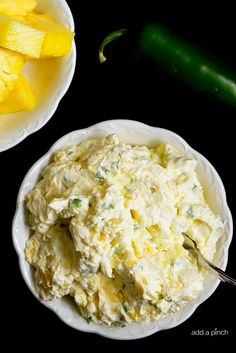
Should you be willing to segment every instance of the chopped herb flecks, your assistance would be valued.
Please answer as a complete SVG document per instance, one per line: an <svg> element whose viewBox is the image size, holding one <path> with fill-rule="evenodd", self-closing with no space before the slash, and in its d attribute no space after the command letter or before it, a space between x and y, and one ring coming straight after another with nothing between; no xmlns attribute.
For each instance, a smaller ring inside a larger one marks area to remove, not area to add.
<svg viewBox="0 0 236 353"><path fill-rule="evenodd" d="M102 165L101 170L104 171L106 174L109 170L109 169L103 166Z"/></svg>
<svg viewBox="0 0 236 353"><path fill-rule="evenodd" d="M164 299L168 302L172 302L172 299L166 298Z"/></svg>
<svg viewBox="0 0 236 353"><path fill-rule="evenodd" d="M103 180L105 179L101 174L99 171L98 172L97 171L95 175L96 179Z"/></svg>
<svg viewBox="0 0 236 353"><path fill-rule="evenodd" d="M78 198L76 198L70 201L72 207L73 207L77 208L81 206L81 200Z"/></svg>
<svg viewBox="0 0 236 353"><path fill-rule="evenodd" d="M140 263L139 262L137 266L140 271L143 271L143 265Z"/></svg>
<svg viewBox="0 0 236 353"><path fill-rule="evenodd" d="M64 176L62 180L62 184L66 187L69 187L70 185L70 180L68 179Z"/></svg>
<svg viewBox="0 0 236 353"><path fill-rule="evenodd" d="M126 313L127 312L128 312L129 307L128 304L129 303L125 303L124 302L123 307Z"/></svg>
<svg viewBox="0 0 236 353"><path fill-rule="evenodd" d="M191 207L190 206L187 212L187 215L192 218L194 218L195 217L193 211Z"/></svg>
<svg viewBox="0 0 236 353"><path fill-rule="evenodd" d="M114 209L114 205L111 203L107 204L103 204L103 207L105 210Z"/></svg>
<svg viewBox="0 0 236 353"><path fill-rule="evenodd" d="M120 165L120 163L118 159L117 161L113 162L113 166L117 169L119 169Z"/></svg>

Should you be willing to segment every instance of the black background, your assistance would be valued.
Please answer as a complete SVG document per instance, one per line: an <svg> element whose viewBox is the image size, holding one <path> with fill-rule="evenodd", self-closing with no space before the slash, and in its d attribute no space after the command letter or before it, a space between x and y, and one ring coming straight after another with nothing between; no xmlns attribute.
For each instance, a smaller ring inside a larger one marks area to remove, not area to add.
<svg viewBox="0 0 236 353"><path fill-rule="evenodd" d="M127 43L115 43L112 50L108 49L109 59L106 64L100 65L97 58L98 47L101 40L107 33L118 28L126 27L135 32L143 24L153 20L160 21L169 26L182 36L204 48L236 70L235 29L234 8L225 2L218 6L208 7L197 2L175 5L171 2L145 1L140 3L128 1L91 1L67 0L73 12L76 25L76 41L78 53L76 72L71 87L61 102L57 111L47 125L12 149L0 154L1 216L1 270L2 320L5 324L6 335L11 332L13 339L7 339L9 348L18 342L19 348L27 348L28 337L33 337L38 348L56 349L63 345L80 350L81 345L85 344L89 350L94 343L98 349L121 348L133 349L149 347L153 344L158 346L165 343L167 349L171 343L187 345L190 340L194 343L228 344L235 334L235 324L233 320L235 313L235 288L221 284L211 298L201 305L187 321L178 327L141 340L128 342L116 342L97 336L80 332L67 327L51 312L34 299L21 278L17 258L11 242L11 224L15 209L15 202L20 183L31 165L41 157L58 138L71 131L85 127L100 121L117 118L138 120L148 124L173 130L189 142L192 147L196 149L210 160L220 174L226 189L229 205L234 218L236 205L235 198L235 136L234 121L236 110L210 97L194 91L178 81L145 63L132 61ZM192 330L211 330L216 328L229 330L229 336L219 336L211 337L191 335ZM234 238L230 248L227 272L236 278L235 259L236 242Z"/></svg>

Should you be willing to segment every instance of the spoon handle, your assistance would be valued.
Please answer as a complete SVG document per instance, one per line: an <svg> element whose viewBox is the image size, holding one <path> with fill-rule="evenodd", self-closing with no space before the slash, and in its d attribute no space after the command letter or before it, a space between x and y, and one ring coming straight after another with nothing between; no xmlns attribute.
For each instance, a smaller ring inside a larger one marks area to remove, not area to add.
<svg viewBox="0 0 236 353"><path fill-rule="evenodd" d="M208 260L201 254L198 254L198 261L202 267L203 267L209 271L210 272L216 275L221 281L229 283L235 286L236 286L236 279L233 278L227 275L224 271L217 267Z"/></svg>

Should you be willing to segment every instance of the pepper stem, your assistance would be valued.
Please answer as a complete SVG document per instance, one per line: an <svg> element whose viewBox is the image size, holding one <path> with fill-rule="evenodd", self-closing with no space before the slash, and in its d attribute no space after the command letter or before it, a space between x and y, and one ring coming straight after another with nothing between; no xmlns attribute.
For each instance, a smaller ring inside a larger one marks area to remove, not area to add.
<svg viewBox="0 0 236 353"><path fill-rule="evenodd" d="M104 63L106 61L106 57L104 55L104 50L107 45L108 44L114 40L118 39L121 36L127 33L127 29L121 29L112 32L105 37L100 46L99 51L99 59L100 63Z"/></svg>

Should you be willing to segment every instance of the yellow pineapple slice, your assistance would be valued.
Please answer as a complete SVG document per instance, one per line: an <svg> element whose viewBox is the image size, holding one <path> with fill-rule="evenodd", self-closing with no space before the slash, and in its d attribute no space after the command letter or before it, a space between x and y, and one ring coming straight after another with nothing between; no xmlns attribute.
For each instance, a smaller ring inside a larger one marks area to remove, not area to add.
<svg viewBox="0 0 236 353"><path fill-rule="evenodd" d="M2 48L0 48L0 103L1 103L8 98L9 92L13 89L15 84L18 79L24 63L24 58L21 54L15 53L9 50Z"/></svg>
<svg viewBox="0 0 236 353"><path fill-rule="evenodd" d="M0 46L23 54L33 58L56 57L63 56L69 53L72 43L75 34L57 22L47 15L34 13L27 13L25 16L17 16L11 17L0 15Z"/></svg>
<svg viewBox="0 0 236 353"><path fill-rule="evenodd" d="M40 57L57 57L66 55L70 52L73 40L75 34L65 27L53 19L49 16L45 14L41 14L33 12L22 16L18 16L15 18L23 23L41 31L45 32L45 37L41 52Z"/></svg>
<svg viewBox="0 0 236 353"><path fill-rule="evenodd" d="M34 108L36 104L36 100L33 92L29 84L26 80L23 75L20 75L18 80L16 82L14 89L10 92L7 100L0 104L0 114L4 114L20 112L21 111L30 110Z"/></svg>
<svg viewBox="0 0 236 353"><path fill-rule="evenodd" d="M28 12L33 11L37 4L36 0L0 0L0 14L12 16L17 15L23 15L27 13Z"/></svg>
<svg viewBox="0 0 236 353"><path fill-rule="evenodd" d="M0 15L0 46L28 56L35 58L39 58L41 53L45 37L45 32L27 25L12 18L7 16Z"/></svg>

